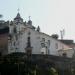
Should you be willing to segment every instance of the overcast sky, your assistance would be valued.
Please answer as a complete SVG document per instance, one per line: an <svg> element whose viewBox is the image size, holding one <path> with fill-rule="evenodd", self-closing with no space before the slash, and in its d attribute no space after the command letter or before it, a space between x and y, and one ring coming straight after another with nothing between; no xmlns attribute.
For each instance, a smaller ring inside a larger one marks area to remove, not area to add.
<svg viewBox="0 0 75 75"><path fill-rule="evenodd" d="M60 37L60 31L60 30L65 29L65 34L64 38L67 39L71 39L75 40L75 0L0 0L0 14L3 14L4 17L1 19L8 20L13 20L13 19L16 15L18 11L17 10L19 7L20 11L19 11L21 15L24 20L25 22L25 20L28 21L28 16L31 16L31 20L33 21L33 25L37 27L39 25L41 29L41 31L50 35L54 33L55 33L59 34Z"/></svg>

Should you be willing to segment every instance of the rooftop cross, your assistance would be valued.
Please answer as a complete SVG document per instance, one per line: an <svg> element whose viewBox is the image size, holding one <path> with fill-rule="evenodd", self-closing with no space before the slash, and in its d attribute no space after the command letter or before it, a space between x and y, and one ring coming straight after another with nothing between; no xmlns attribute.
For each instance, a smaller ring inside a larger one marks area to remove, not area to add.
<svg viewBox="0 0 75 75"><path fill-rule="evenodd" d="M18 8L17 10L19 14L20 9Z"/></svg>

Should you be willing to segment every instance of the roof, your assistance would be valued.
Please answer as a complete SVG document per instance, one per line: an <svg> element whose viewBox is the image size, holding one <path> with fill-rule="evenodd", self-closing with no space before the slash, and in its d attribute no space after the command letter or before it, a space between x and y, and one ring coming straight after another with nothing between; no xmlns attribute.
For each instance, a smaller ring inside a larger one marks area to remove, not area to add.
<svg viewBox="0 0 75 75"><path fill-rule="evenodd" d="M17 13L17 16L13 19L15 20L17 19L20 20L18 19L23 20L20 15L20 13Z"/></svg>
<svg viewBox="0 0 75 75"><path fill-rule="evenodd" d="M58 40L68 45L73 44L73 40Z"/></svg>
<svg viewBox="0 0 75 75"><path fill-rule="evenodd" d="M58 42L60 42L60 43L65 45L69 47L70 49L70 46L60 41L58 40L60 39L51 38L53 37L45 33L41 32L38 33L43 34L49 37Z"/></svg>

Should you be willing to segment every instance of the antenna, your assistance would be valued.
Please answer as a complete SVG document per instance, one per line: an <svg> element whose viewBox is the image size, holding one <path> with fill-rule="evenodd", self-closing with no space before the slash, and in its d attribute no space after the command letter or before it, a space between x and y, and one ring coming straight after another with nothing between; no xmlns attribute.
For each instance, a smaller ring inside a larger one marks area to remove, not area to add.
<svg viewBox="0 0 75 75"><path fill-rule="evenodd" d="M61 38L62 41L65 34L65 30L63 29L64 30L60 30Z"/></svg>

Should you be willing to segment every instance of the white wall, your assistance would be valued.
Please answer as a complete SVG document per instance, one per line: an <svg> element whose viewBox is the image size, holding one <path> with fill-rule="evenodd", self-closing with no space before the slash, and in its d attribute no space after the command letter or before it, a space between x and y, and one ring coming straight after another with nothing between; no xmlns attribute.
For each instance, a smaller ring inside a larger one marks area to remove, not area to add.
<svg viewBox="0 0 75 75"><path fill-rule="evenodd" d="M72 49L69 49L65 50L59 50L58 52L59 56L63 56L63 53L66 53L66 56L70 58L72 58L73 54L74 54L74 50Z"/></svg>
<svg viewBox="0 0 75 75"><path fill-rule="evenodd" d="M30 37L31 37L32 54L41 54L41 49L42 49L41 43L42 43L42 38L45 38L45 43L47 47L46 49L47 49L47 53L52 55L58 55L58 50L62 49L62 46L64 49L70 48L66 45L46 34L41 32L39 32L25 26L25 28L23 24L20 24L15 26L18 28L17 30L19 30L19 27L20 27L20 31L22 31L23 28L24 27L24 29L23 31L22 34L18 35L18 38L20 38L16 41L20 43L18 44L18 50L17 50L18 52L25 52L25 49L27 45L27 37L28 37L28 34L30 32L31 34L30 34ZM11 51L11 50L9 50L9 54L10 52L15 52L15 47L14 47L14 50ZM12 33L11 31L13 30L13 27L11 25L10 30L11 30L10 32ZM50 46L48 45L48 40L50 40ZM56 43L58 47L56 48ZM13 40L14 43L15 39ZM9 49L10 49L10 46ZM14 26L14 25L13 25ZM15 35L14 35L15 36ZM14 38L14 37L13 37ZM48 48L48 49L47 48ZM48 50L49 50L49 51Z"/></svg>

